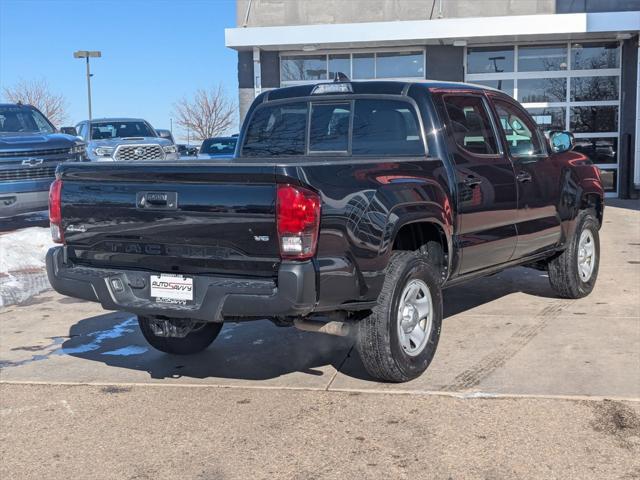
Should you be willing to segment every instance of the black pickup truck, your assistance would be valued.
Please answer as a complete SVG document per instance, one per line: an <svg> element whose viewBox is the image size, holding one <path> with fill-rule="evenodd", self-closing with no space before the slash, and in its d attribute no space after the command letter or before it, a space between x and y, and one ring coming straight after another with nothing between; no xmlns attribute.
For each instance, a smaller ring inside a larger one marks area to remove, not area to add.
<svg viewBox="0 0 640 480"><path fill-rule="evenodd" d="M168 353L187 354L205 349L219 334L223 322L268 318L279 324L334 333L353 331L363 363L373 377L388 381L407 381L423 373L434 356L442 324L442 289L520 264L548 271L550 283L560 297L577 298L589 294L596 281L604 197L598 169L584 155L571 151L574 139L568 132L540 132L532 118L516 101L496 90L452 82L369 82L340 82L284 88L263 93L254 101L241 130L235 157L223 162L192 161L61 165L51 189L50 212L53 238L64 245L49 250L47 264L50 282L59 293L102 303L103 308L137 313L143 334L154 347Z"/></svg>

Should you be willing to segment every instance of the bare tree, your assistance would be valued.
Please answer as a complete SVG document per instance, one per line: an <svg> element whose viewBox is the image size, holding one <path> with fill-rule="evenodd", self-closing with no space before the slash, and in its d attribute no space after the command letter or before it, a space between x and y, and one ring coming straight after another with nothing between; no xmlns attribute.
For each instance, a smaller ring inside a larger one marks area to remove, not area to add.
<svg viewBox="0 0 640 480"><path fill-rule="evenodd" d="M190 138L199 141L225 133L233 125L235 110L235 104L229 100L222 86L220 85L210 90L198 89L192 99L182 98L174 104L174 114L177 124L183 129L191 132Z"/></svg>
<svg viewBox="0 0 640 480"><path fill-rule="evenodd" d="M65 97L61 94L52 93L46 80L42 79L29 81L21 80L14 86L4 88L4 97L11 103L20 103L32 105L37 108L57 127L61 126L67 119L67 105Z"/></svg>

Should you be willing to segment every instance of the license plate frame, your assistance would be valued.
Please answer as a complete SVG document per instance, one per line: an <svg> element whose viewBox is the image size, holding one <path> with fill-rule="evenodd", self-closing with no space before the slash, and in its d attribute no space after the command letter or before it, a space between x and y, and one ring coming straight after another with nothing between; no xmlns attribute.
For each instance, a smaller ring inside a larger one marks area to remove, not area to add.
<svg viewBox="0 0 640 480"><path fill-rule="evenodd" d="M158 274L151 274L149 278L150 292L150 297L157 303L168 304L185 305L192 304L195 297L194 278L186 275L178 274L173 274L162 273Z"/></svg>

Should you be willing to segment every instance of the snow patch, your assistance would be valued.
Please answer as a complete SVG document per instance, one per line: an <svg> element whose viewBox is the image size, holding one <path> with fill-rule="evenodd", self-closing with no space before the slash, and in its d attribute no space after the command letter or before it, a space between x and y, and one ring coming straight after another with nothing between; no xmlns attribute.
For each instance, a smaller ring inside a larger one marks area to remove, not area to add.
<svg viewBox="0 0 640 480"><path fill-rule="evenodd" d="M0 235L0 274L6 274L26 270L41 270L45 268L45 257L48 249L54 246L49 229L40 227L32 227Z"/></svg>
<svg viewBox="0 0 640 480"><path fill-rule="evenodd" d="M45 269L45 259L46 253L53 245L49 229L40 227L31 227L7 233L0 234L0 307L21 303L33 296L50 288Z"/></svg>

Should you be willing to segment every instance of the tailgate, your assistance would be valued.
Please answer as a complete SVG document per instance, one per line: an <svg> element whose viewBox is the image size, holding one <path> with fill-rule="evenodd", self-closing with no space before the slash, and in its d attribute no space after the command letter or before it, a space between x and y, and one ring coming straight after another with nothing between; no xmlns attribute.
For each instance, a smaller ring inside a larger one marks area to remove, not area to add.
<svg viewBox="0 0 640 480"><path fill-rule="evenodd" d="M249 164L161 164L148 162L143 164L89 164L64 166L59 170L62 180L62 218L69 259L76 263L101 267L136 269L167 272L237 275L274 276L280 263L275 215L276 186L273 166Z"/></svg>

